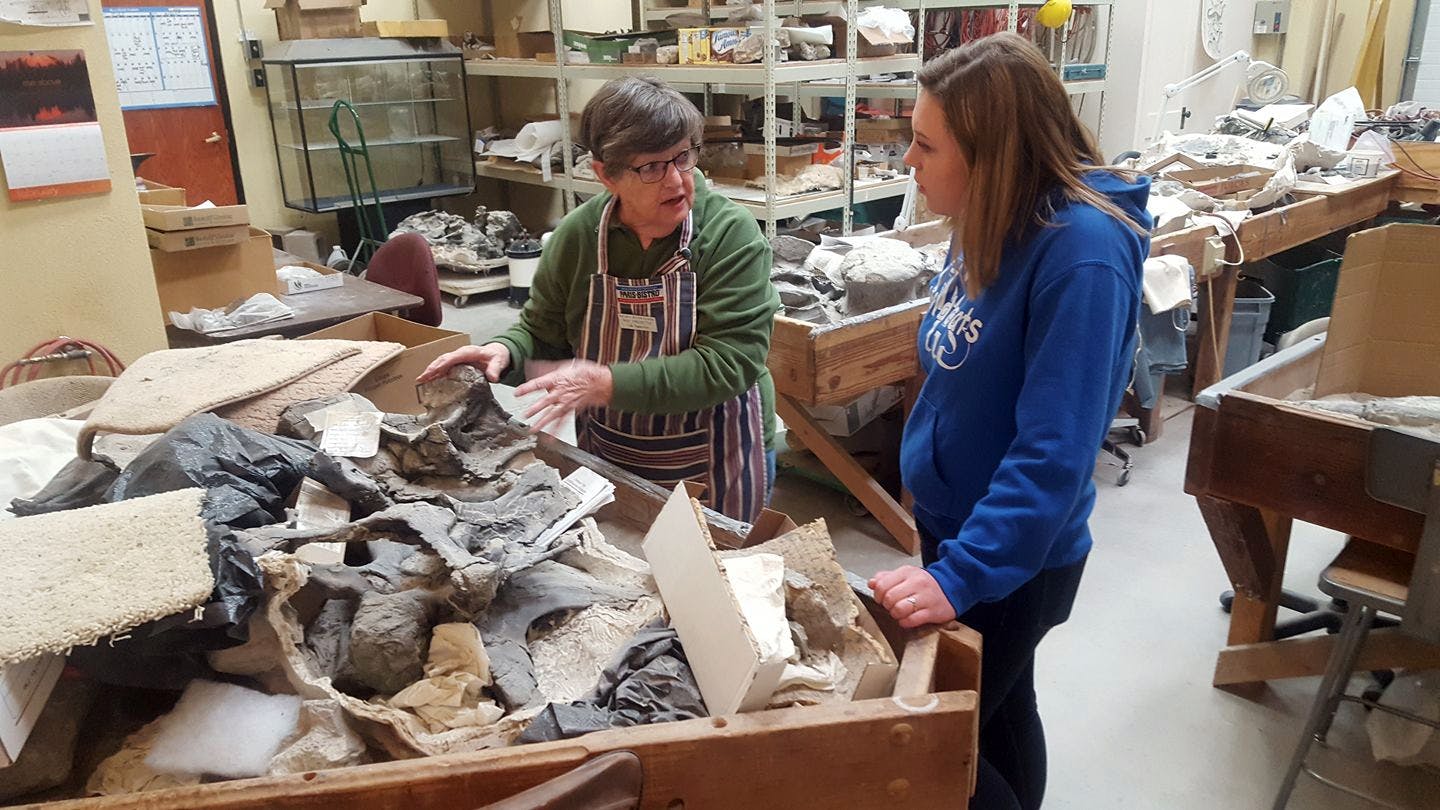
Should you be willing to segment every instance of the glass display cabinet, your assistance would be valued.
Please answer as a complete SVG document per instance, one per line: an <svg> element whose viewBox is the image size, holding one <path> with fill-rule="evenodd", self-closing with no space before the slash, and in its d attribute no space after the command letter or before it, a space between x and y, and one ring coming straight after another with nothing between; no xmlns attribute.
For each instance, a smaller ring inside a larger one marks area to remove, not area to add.
<svg viewBox="0 0 1440 810"><path fill-rule="evenodd" d="M358 115L381 204L471 193L476 185L470 139L471 127L461 50L447 41L374 38L295 40L280 43L263 59L270 112L285 205L296 210L319 213L353 207L338 144L329 126L335 101L348 101ZM349 112L341 114L341 133L351 145L360 143ZM370 182L367 176L360 183L368 197Z"/></svg>

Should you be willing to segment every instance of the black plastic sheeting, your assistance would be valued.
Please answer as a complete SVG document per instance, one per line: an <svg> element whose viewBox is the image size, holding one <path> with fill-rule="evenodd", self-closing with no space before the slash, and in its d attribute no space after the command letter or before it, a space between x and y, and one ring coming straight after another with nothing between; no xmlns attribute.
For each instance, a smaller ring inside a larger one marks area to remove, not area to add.
<svg viewBox="0 0 1440 810"><path fill-rule="evenodd" d="M236 528L254 528L284 521L286 502L305 476L317 447L307 442L255 432L208 413L189 417L148 447L118 474L104 464L76 459L66 466L33 499L13 501L11 510L22 516L115 502L194 487L207 489L203 517L215 523Z"/></svg>
<svg viewBox="0 0 1440 810"><path fill-rule="evenodd" d="M708 713L675 631L657 622L638 632L601 675L595 691L585 700L567 704L550 704L541 711L519 737L517 744L568 739L599 730L707 717Z"/></svg>
<svg viewBox="0 0 1440 810"><path fill-rule="evenodd" d="M209 491L203 513L206 519L233 528L253 528L284 521L286 501L302 481L317 447L307 442L254 432L211 414L200 414L186 419L145 450L124 469L110 491L108 501L113 502L199 486Z"/></svg>

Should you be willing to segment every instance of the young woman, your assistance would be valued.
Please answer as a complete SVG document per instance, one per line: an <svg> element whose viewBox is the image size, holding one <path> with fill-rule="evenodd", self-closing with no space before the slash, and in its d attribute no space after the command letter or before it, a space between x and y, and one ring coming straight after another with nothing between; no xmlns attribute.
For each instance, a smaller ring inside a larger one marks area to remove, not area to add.
<svg viewBox="0 0 1440 810"><path fill-rule="evenodd" d="M1131 372L1151 217L1145 212L1149 181L1105 168L1094 140L1073 113L1066 91L1037 48L1015 34L999 34L950 51L923 67L913 121L914 141L906 156L929 207L955 223L950 262L932 284L932 300L918 337L926 380L905 429L900 460L906 486L913 493L924 566L880 572L870 582L882 604L907 628L958 619L984 636L981 702L981 775L975 808L1040 807L1046 779L1046 751L1033 687L1035 648L1049 629L1067 620L1092 541L1086 523L1095 501L1092 467Z"/></svg>

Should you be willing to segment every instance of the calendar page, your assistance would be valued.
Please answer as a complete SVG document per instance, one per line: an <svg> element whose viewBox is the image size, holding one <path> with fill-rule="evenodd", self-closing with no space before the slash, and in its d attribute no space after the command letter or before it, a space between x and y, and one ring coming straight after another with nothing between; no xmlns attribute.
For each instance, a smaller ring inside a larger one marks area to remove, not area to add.
<svg viewBox="0 0 1440 810"><path fill-rule="evenodd" d="M198 7L107 7L102 9L122 110L215 105L216 101L203 18Z"/></svg>
<svg viewBox="0 0 1440 810"><path fill-rule="evenodd" d="M84 52L77 50L0 52L0 160L3 164L10 200L21 201L104 192L111 188L103 136L99 126Z"/></svg>

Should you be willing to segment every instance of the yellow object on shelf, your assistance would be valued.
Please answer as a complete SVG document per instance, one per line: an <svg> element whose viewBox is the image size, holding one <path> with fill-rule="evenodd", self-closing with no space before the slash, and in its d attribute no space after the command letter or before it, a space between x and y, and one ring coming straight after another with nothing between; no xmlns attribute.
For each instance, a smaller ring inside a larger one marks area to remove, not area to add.
<svg viewBox="0 0 1440 810"><path fill-rule="evenodd" d="M1048 28L1057 29L1061 27L1070 19L1072 12L1072 5L1071 0L1047 0L1043 7L1037 10L1035 17L1036 22Z"/></svg>

